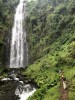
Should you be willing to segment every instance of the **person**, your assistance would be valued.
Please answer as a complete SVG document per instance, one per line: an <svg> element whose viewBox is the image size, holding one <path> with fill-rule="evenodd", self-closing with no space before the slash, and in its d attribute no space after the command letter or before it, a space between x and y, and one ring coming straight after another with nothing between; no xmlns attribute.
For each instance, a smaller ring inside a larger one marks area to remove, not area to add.
<svg viewBox="0 0 75 100"><path fill-rule="evenodd" d="M63 88L66 89L67 87L66 78L62 73L61 79L62 77Z"/></svg>

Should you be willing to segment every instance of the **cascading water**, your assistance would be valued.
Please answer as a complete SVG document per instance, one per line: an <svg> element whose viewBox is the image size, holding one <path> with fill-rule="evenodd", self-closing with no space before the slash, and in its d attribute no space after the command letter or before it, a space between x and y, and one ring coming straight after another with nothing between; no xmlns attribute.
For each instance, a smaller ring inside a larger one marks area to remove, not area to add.
<svg viewBox="0 0 75 100"><path fill-rule="evenodd" d="M37 89L36 86L34 84L32 84L32 82L30 82L30 80L26 80L21 76L21 77L17 78L17 76L18 74L15 74L15 71L12 71L10 72L8 77L5 77L3 79L1 79L1 82L7 82L7 84L10 83L10 86L8 87L8 85L6 85L6 90L9 90L11 95L14 95L15 97L11 99L10 99L10 96L8 95L9 96L9 100L27 100L30 96L32 96L36 90ZM8 88L10 88L13 86L12 90L10 90ZM14 98L17 97L16 99L14 99ZM1 99L4 100L4 99ZM19 98L17 99L17 98ZM4 84L3 85L4 85ZM5 91L5 90L4 91ZM14 91L15 91L15 92ZM8 99L7 99L8 100Z"/></svg>
<svg viewBox="0 0 75 100"><path fill-rule="evenodd" d="M36 88L35 87L30 85L31 84L24 84L26 85L21 84L19 85L18 86L15 92L15 95L18 95L20 99L21 100L27 100L28 98L29 97L33 95L36 90Z"/></svg>
<svg viewBox="0 0 75 100"><path fill-rule="evenodd" d="M24 0L20 0L20 2L16 9L16 13L14 17L14 25L12 29L12 38L11 43L10 58L10 68L18 68L23 67L23 68L27 66L28 64L28 48L26 38L26 32L24 26L24 21L26 13L25 10L26 1ZM17 71L15 75L15 71L12 71L9 75L9 77L1 79L3 80L1 81L8 81L12 83L13 82L17 83L17 87L15 91L15 95L19 97L19 99L17 100L27 100L29 96L31 96L36 90L35 86L32 86L30 83L28 84L29 83L25 84L21 79L21 82L19 78L17 78Z"/></svg>
<svg viewBox="0 0 75 100"><path fill-rule="evenodd" d="M26 32L24 28L24 24L25 14L25 9L26 1L24 0L20 0L20 2L16 9L16 13L14 17L14 25L12 29L12 38L11 43L10 58L10 68L18 68L23 67L23 68L27 66L28 64L28 50L26 38Z"/></svg>

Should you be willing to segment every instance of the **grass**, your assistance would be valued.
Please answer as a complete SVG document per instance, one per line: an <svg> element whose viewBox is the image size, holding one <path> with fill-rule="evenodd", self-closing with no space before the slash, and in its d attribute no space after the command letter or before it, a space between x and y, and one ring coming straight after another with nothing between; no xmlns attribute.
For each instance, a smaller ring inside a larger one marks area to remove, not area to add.
<svg viewBox="0 0 75 100"><path fill-rule="evenodd" d="M59 88L58 90L59 86L59 83L58 85L48 90L46 94L45 95L43 100L50 100L48 99L53 100L59 100Z"/></svg>

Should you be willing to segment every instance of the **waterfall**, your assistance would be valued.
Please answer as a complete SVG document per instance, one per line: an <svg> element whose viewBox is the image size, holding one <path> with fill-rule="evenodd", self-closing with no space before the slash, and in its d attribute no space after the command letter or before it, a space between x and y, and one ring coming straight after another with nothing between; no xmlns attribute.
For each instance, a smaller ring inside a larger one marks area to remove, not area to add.
<svg viewBox="0 0 75 100"><path fill-rule="evenodd" d="M24 21L26 12L25 11L26 1L24 0L20 0L20 1L16 9L16 12L14 18L14 24L12 30L11 46L10 55L10 68L18 68L23 67L23 68L27 66L28 62L28 48L26 38L26 32L24 26Z"/></svg>

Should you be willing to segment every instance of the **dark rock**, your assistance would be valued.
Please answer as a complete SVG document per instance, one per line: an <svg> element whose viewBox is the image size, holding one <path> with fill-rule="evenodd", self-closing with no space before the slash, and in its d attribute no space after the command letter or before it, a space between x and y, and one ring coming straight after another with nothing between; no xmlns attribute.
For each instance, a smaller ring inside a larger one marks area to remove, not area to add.
<svg viewBox="0 0 75 100"><path fill-rule="evenodd" d="M15 91L17 86L17 82L13 81L7 81L1 82L0 80L0 85L1 83L0 88L0 100L18 100L19 98L19 97L15 95Z"/></svg>

